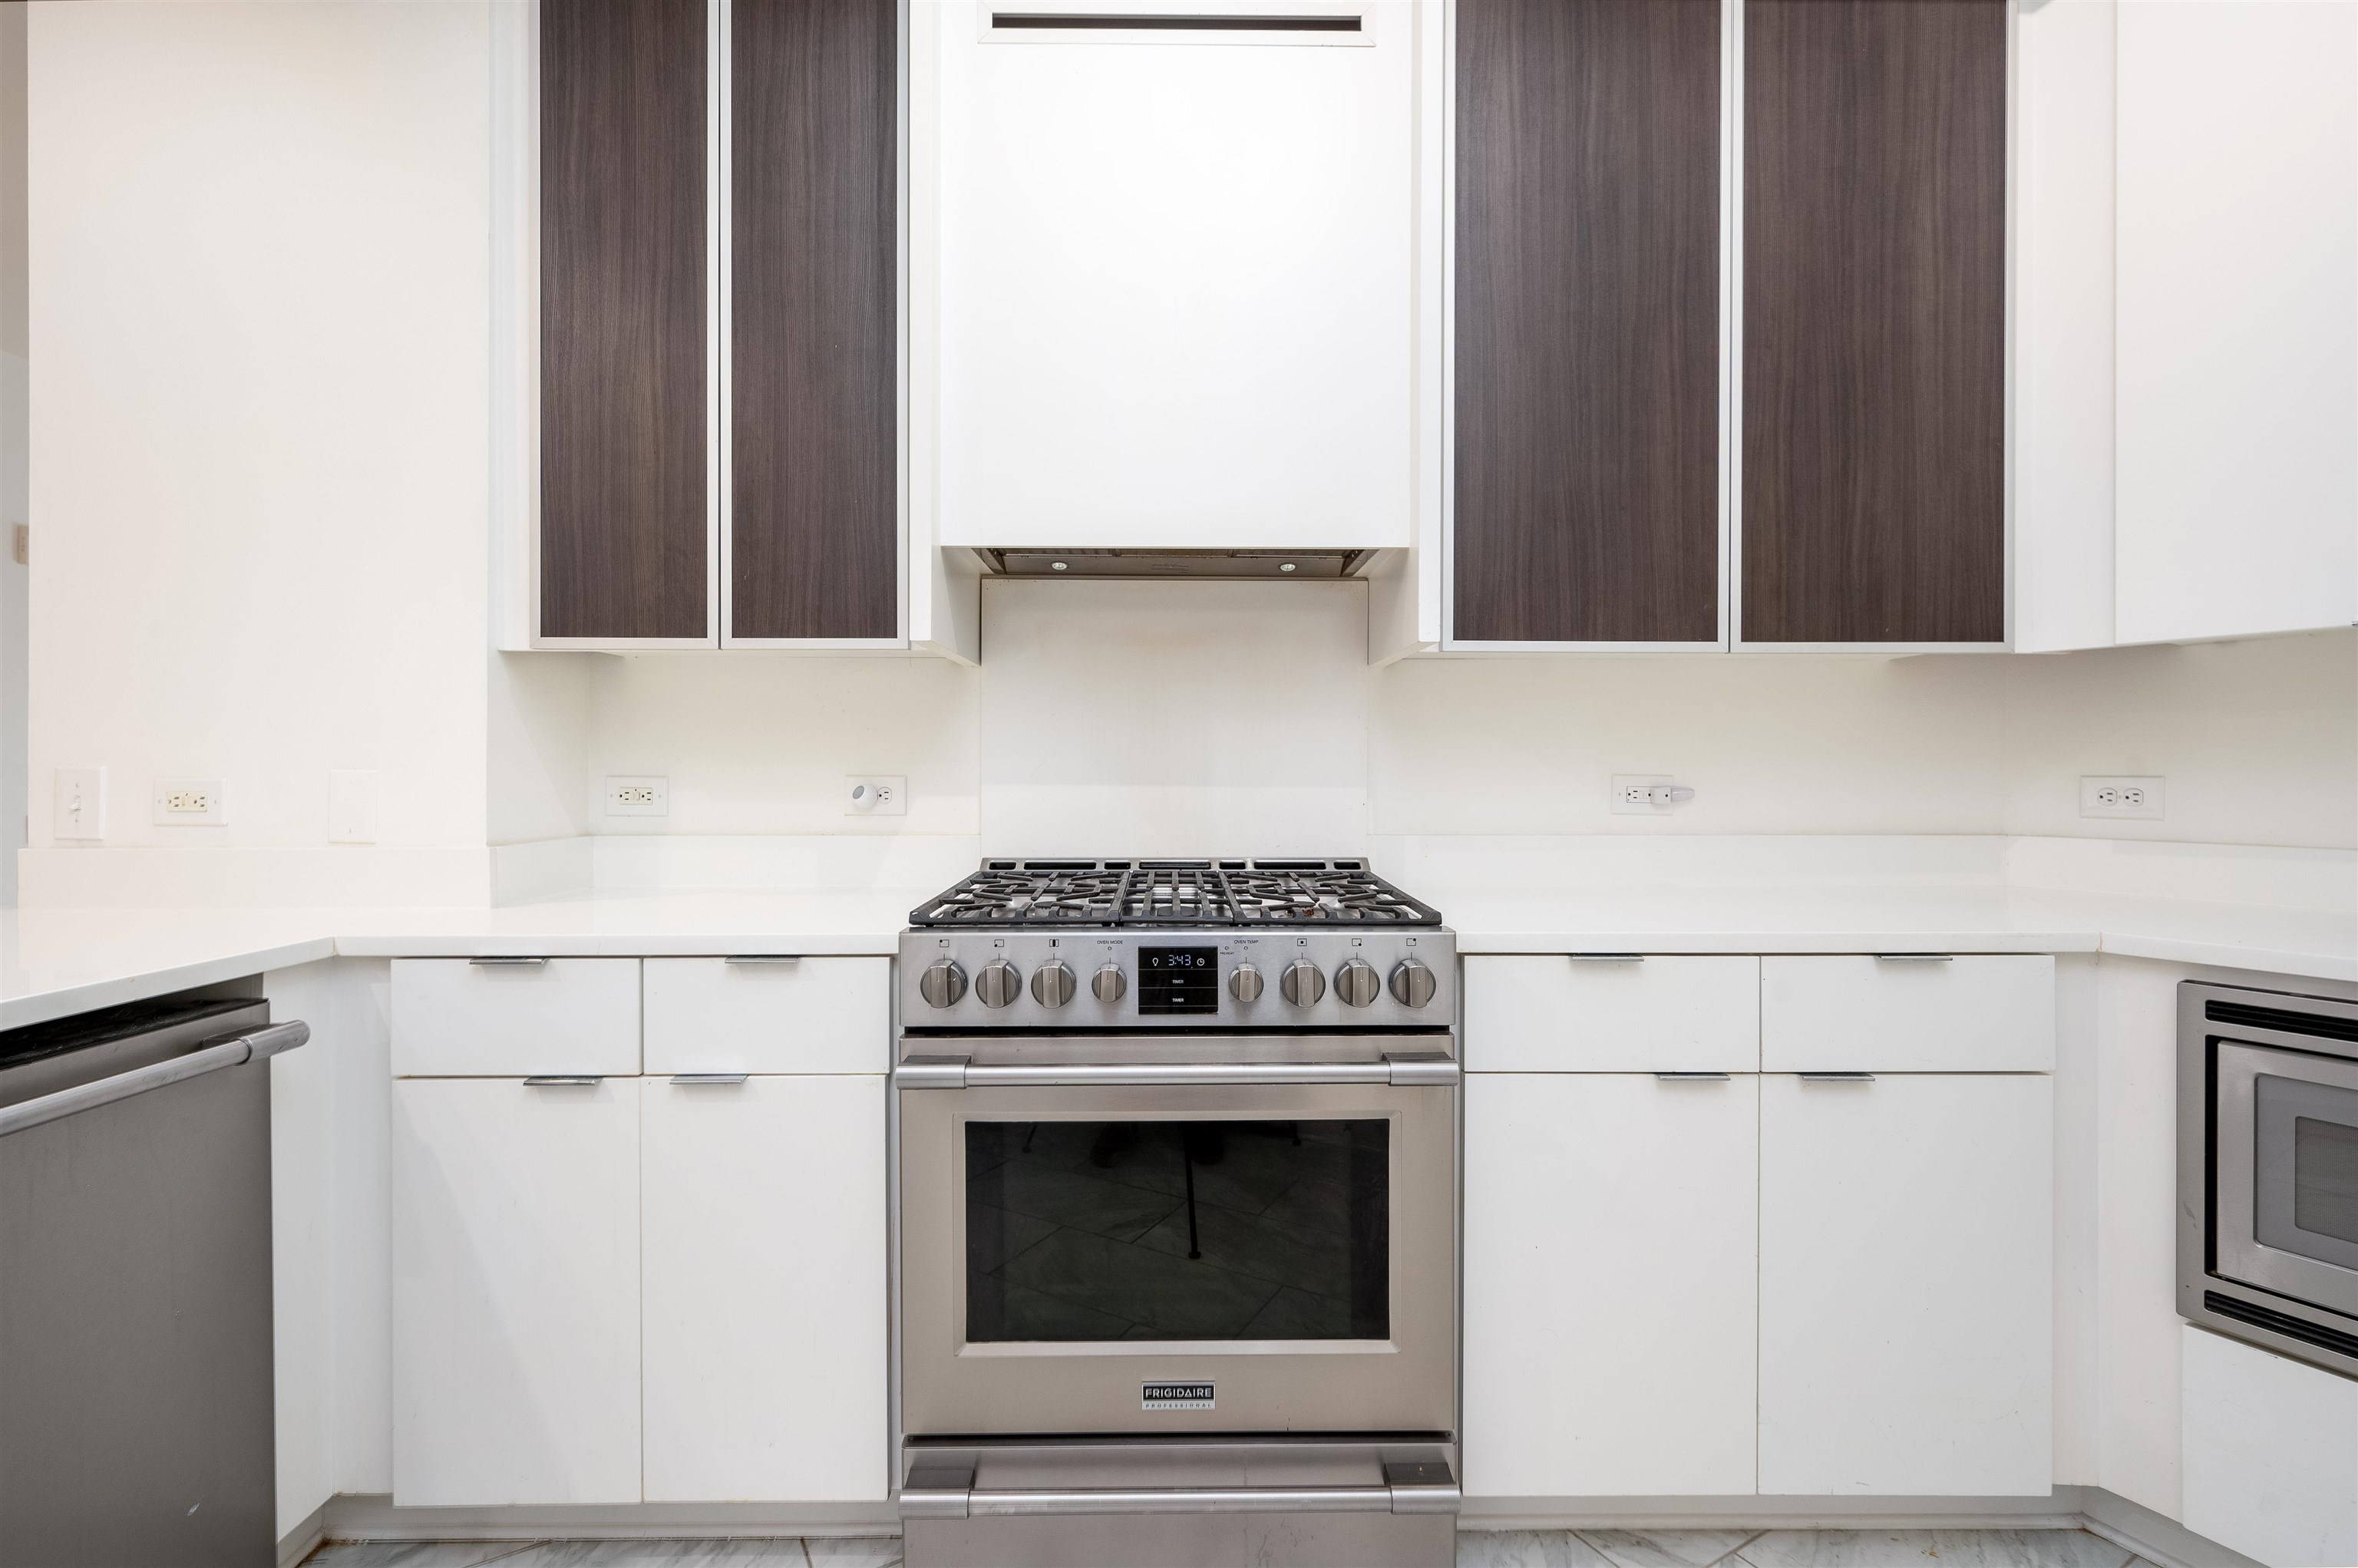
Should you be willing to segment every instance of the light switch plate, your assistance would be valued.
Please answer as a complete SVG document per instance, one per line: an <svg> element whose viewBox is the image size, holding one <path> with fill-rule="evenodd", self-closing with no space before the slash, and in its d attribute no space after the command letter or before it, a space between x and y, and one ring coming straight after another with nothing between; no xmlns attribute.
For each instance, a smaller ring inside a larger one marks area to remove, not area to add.
<svg viewBox="0 0 2358 1568"><path fill-rule="evenodd" d="M844 814L848 816L904 816L906 812L906 779L901 775L846 775L843 782Z"/></svg>
<svg viewBox="0 0 2358 1568"><path fill-rule="evenodd" d="M53 838L62 841L98 842L105 838L106 769L103 766L57 768L53 775Z"/></svg>
<svg viewBox="0 0 2358 1568"><path fill-rule="evenodd" d="M226 823L225 780L196 778L159 778L155 782L151 796L152 821L155 825L178 827L222 825Z"/></svg>
<svg viewBox="0 0 2358 1568"><path fill-rule="evenodd" d="M331 770L330 775L328 828L330 843L372 844L377 839L380 789L378 772L363 770Z"/></svg>
<svg viewBox="0 0 2358 1568"><path fill-rule="evenodd" d="M609 816L663 816L668 814L667 777L648 775L610 776L605 780L604 812Z"/></svg>

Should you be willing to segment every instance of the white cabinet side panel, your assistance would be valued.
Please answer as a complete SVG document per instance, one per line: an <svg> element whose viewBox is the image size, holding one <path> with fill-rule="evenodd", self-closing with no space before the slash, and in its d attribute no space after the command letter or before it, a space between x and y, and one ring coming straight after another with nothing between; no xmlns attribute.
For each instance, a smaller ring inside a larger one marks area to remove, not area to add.
<svg viewBox="0 0 2358 1568"><path fill-rule="evenodd" d="M1758 1079L1665 1084L1648 1075L1503 1075L1471 1076L1466 1088L1465 1465L1468 1494L1493 1496L1741 1494L1754 1490L1756 1412L1756 1146Z"/></svg>
<svg viewBox="0 0 2358 1568"><path fill-rule="evenodd" d="M2052 1080L2038 1075L1887 1076L1869 1084L1811 1083L1778 1074L1760 1080L1760 1492L1783 1495L2048 1496L2052 1486Z"/></svg>
<svg viewBox="0 0 2358 1568"><path fill-rule="evenodd" d="M641 1500L641 1427L638 1079L609 1079L593 1087L531 1087L515 1079L403 1079L393 1094L394 1499L398 1506L632 1503Z"/></svg>
<svg viewBox="0 0 2358 1568"><path fill-rule="evenodd" d="M2118 14L2118 634L2123 643L2192 639L2348 624L2358 620L2358 6L2348 0L2178 0L2122 5Z"/></svg>
<svg viewBox="0 0 2358 1568"><path fill-rule="evenodd" d="M887 1493L887 1299L884 1078L851 1076L754 1076L740 1087L679 1086L650 1077L644 1087L645 1486L649 1501L754 1499L879 1500Z"/></svg>

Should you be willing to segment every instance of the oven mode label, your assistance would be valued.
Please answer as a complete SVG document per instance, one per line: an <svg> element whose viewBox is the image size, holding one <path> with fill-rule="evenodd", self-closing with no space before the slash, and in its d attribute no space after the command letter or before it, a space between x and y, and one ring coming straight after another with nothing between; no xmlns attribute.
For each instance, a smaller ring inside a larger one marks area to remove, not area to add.
<svg viewBox="0 0 2358 1568"><path fill-rule="evenodd" d="M1215 1385L1210 1382L1150 1382L1142 1384L1142 1411L1211 1410L1215 1408Z"/></svg>

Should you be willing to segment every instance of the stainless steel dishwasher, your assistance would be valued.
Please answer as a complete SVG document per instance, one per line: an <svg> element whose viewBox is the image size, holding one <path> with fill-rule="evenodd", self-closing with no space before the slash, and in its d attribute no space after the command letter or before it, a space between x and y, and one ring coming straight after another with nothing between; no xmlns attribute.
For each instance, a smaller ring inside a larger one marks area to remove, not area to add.
<svg viewBox="0 0 2358 1568"><path fill-rule="evenodd" d="M276 1559L268 1056L304 1044L310 1032L301 1022L271 1025L265 1000L146 1001L0 1033L0 1568L272 1568Z"/></svg>

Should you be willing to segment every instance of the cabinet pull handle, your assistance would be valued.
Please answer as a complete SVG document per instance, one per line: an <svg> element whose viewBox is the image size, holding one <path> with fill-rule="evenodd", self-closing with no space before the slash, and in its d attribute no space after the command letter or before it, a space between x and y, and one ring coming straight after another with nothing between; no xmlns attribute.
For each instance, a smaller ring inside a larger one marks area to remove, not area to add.
<svg viewBox="0 0 2358 1568"><path fill-rule="evenodd" d="M1880 953L1873 955L1879 963L1947 963L1954 961L1954 955L1938 953Z"/></svg>
<svg viewBox="0 0 2358 1568"><path fill-rule="evenodd" d="M1876 1081L1876 1074L1863 1072L1803 1072L1796 1075L1803 1082L1850 1083L1871 1083Z"/></svg>
<svg viewBox="0 0 2358 1568"><path fill-rule="evenodd" d="M1706 1071L1658 1071L1652 1075L1659 1080L1665 1082L1720 1082L1730 1081L1732 1076L1727 1072Z"/></svg>
<svg viewBox="0 0 2358 1568"><path fill-rule="evenodd" d="M683 1087L711 1086L741 1086L748 1080L748 1074L741 1073L697 1073L673 1075L669 1080L672 1085Z"/></svg>
<svg viewBox="0 0 2358 1568"><path fill-rule="evenodd" d="M1568 961L1574 963L1594 963L1633 964L1645 962L1645 955L1634 953L1575 953L1566 955Z"/></svg>
<svg viewBox="0 0 2358 1568"><path fill-rule="evenodd" d="M801 955L752 954L735 954L727 956L723 958L724 964L744 966L761 966L767 965L790 966L798 964L801 960Z"/></svg>
<svg viewBox="0 0 2358 1568"><path fill-rule="evenodd" d="M468 958L469 965L479 967L537 967L546 965L548 961L547 956L477 956Z"/></svg>
<svg viewBox="0 0 2358 1568"><path fill-rule="evenodd" d="M523 1081L525 1087L594 1087L602 1083L604 1075L545 1075L527 1076Z"/></svg>

